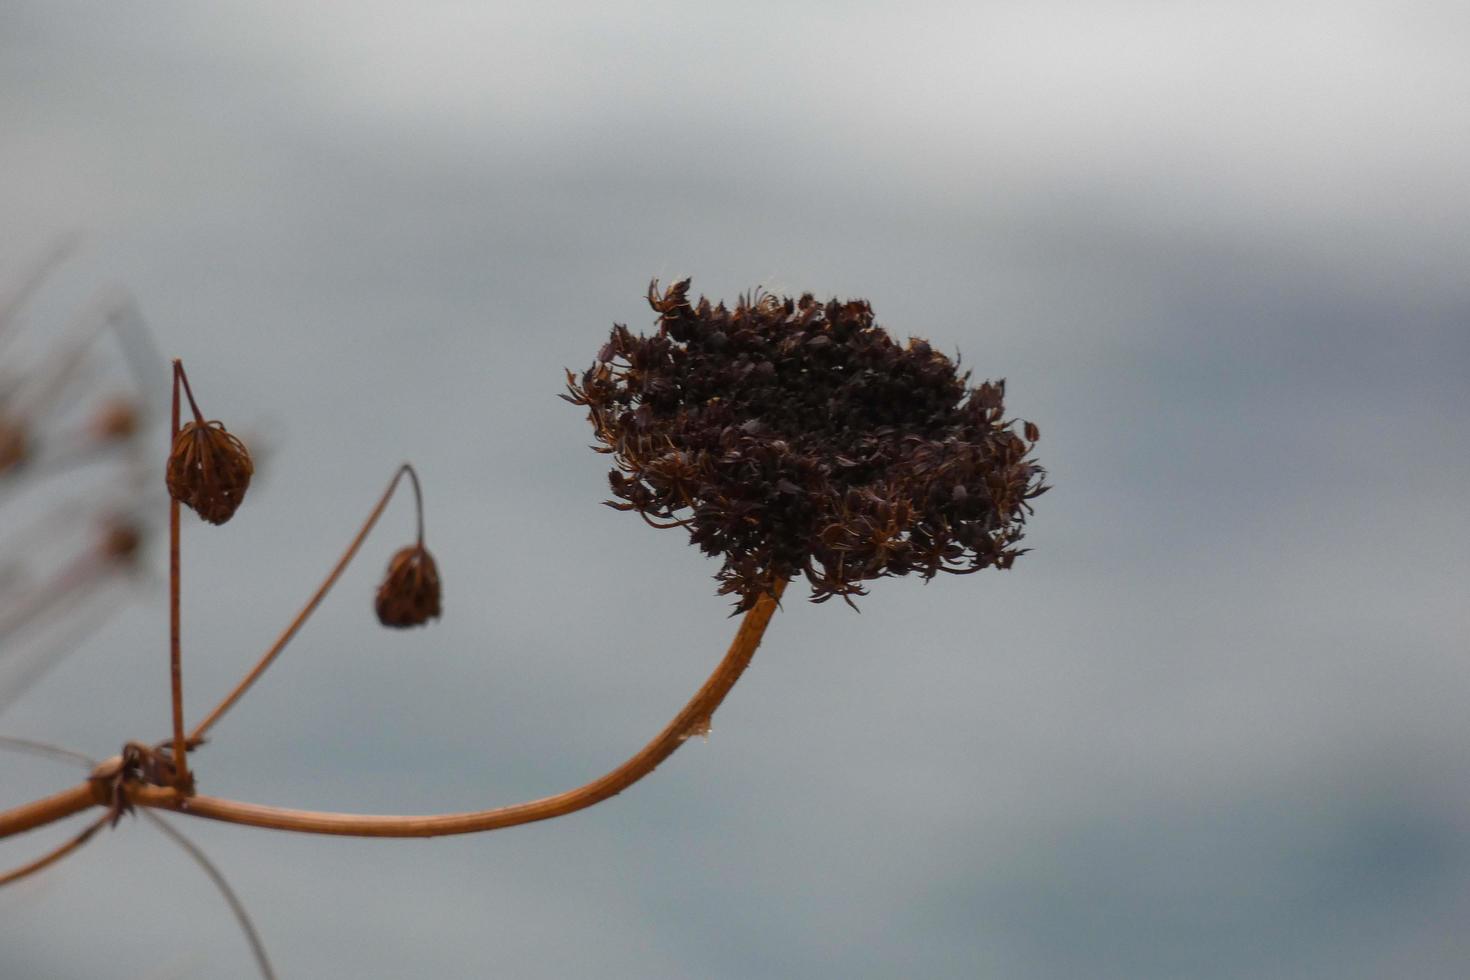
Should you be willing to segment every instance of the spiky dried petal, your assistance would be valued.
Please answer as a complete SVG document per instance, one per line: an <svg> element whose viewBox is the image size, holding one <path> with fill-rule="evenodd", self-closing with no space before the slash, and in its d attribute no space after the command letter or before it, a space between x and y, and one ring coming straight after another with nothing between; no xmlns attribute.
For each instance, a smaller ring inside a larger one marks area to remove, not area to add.
<svg viewBox="0 0 1470 980"><path fill-rule="evenodd" d="M218 421L203 423L191 420L180 429L167 463L166 483L172 497L196 511L203 520L216 525L223 524L231 518L242 501L253 474L253 463L245 445Z"/></svg>
<svg viewBox="0 0 1470 980"><path fill-rule="evenodd" d="M898 344L877 324L866 301L818 303L809 293L796 300L766 295L743 298L733 310L704 300L690 304L687 279L661 293L651 285L648 300L660 318L653 336L636 336L619 324L581 379L568 372L568 400L585 408L601 447L617 464L608 476L616 509L636 511L655 526L688 526L691 542L725 562L717 574L722 594L735 594L743 611L780 581L805 573L816 601L865 594L865 582L879 577L1011 567L1031 499L1045 491L1043 468L1029 457L1039 430L1004 418L1004 382L987 382L971 390L954 362L920 339Z"/></svg>
<svg viewBox="0 0 1470 980"><path fill-rule="evenodd" d="M375 604L378 618L383 625L395 628L405 628L421 625L441 615L441 586L436 564L431 554L421 544L400 549L390 560L385 578L378 589Z"/></svg>

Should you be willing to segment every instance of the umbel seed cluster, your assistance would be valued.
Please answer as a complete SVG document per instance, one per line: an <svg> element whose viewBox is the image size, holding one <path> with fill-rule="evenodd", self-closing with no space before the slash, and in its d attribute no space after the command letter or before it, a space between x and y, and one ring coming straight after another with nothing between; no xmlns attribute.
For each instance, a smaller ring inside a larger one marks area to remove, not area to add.
<svg viewBox="0 0 1470 980"><path fill-rule="evenodd" d="M1039 435L1036 425L1005 418L1003 380L969 387L969 374L921 339L898 343L878 325L866 301L818 303L809 293L796 300L768 295L744 296L734 308L688 299L688 279L661 291L652 283L648 299L658 318L656 333L642 337L619 325L580 379L568 371L568 401L586 408L601 451L613 455L610 505L661 527L685 527L704 554L723 557L719 593L737 596L737 610L747 610L779 583L804 573L815 601L866 594L864 583L881 577L1008 568L1025 549L1017 548L1032 499L1045 492L1045 471L1030 455Z"/></svg>

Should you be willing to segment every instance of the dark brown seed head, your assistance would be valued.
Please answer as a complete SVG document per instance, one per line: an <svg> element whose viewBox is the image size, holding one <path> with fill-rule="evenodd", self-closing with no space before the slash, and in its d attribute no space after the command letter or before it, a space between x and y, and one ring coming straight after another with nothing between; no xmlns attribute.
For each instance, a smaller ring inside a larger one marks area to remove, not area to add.
<svg viewBox="0 0 1470 980"><path fill-rule="evenodd" d="M202 423L192 421L183 425L176 438L167 464L166 481L171 497L196 511L203 520L218 525L228 521L240 504L253 474L253 464L244 444L217 421Z"/></svg>
<svg viewBox="0 0 1470 980"><path fill-rule="evenodd" d="M692 543L722 560L720 593L738 596L737 609L748 609L777 582L805 573L816 601L865 594L864 582L881 577L1011 567L1031 500L1045 491L1044 470L1029 456L1039 433L1033 425L1004 417L1004 382L987 382L973 389L955 363L921 339L899 344L877 325L866 301L819 303L809 294L795 300L766 295L744 298L734 307L689 302L687 279L662 292L650 286L649 301L659 317L657 333L637 337L620 324L580 379L568 372L568 401L586 407L596 437L617 465L608 475L615 509L635 511L655 527L687 526Z"/></svg>
<svg viewBox="0 0 1470 980"><path fill-rule="evenodd" d="M431 554L421 545L414 545L402 549L393 555L389 563L386 576L378 590L376 598L376 612L381 623L387 627L404 628L421 625L441 615L441 589L436 564Z"/></svg>

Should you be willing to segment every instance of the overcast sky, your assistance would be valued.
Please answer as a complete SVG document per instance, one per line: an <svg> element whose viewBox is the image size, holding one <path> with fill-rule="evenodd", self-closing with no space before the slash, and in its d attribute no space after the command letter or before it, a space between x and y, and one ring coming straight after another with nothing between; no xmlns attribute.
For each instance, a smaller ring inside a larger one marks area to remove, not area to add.
<svg viewBox="0 0 1470 980"><path fill-rule="evenodd" d="M1470 396L1470 7L1458 2L886 4L97 3L9 0L0 9L0 283L12 282L61 234L81 232L80 247L38 298L0 369L20 373L99 288L130 289L164 354L184 358L206 413L265 440L258 486L225 529L185 522L185 680L190 718L203 714L271 641L328 569L399 461L418 465L445 590L443 622L404 635L377 628L369 599L385 561L413 532L408 502L396 503L333 598L197 757L203 792L280 805L376 813L474 809L559 792L617 764L671 718L721 655L733 629L706 560L669 532L603 507L606 467L578 410L556 399L564 369L587 366L614 322L648 330L647 281L692 275L696 291L728 299L749 288L867 299L893 334L924 336L984 377L1007 377L1009 411L1038 423L1054 490L1039 501L1025 556L1010 573L877 583L858 613L792 592L712 731L620 798L555 823L424 843L310 838L183 820L250 906L282 977L545 977L1462 978L1470 967L1470 611ZM210 883L148 825L130 819L43 877L0 893L0 975L249 978L249 952ZM162 542L152 542L152 578L123 613L0 713L0 732L54 741L100 757L168 727ZM56 791L77 777L57 763L0 756L0 806ZM0 866L19 864L76 829L66 824L0 844Z"/></svg>

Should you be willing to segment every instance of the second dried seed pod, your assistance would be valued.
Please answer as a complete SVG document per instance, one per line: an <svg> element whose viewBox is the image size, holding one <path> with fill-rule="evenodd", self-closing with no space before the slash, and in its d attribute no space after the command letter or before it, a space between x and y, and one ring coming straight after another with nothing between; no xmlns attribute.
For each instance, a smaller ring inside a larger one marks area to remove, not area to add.
<svg viewBox="0 0 1470 980"><path fill-rule="evenodd" d="M429 551L420 544L400 549L390 560L386 576L378 590L375 604L378 618L383 625L395 628L404 628L421 625L441 615L441 587L436 564Z"/></svg>
<svg viewBox="0 0 1470 980"><path fill-rule="evenodd" d="M245 445L218 421L203 423L192 421L183 426L175 439L167 464L166 480L170 496L193 509L205 521L218 525L229 520L242 501L253 473L253 464Z"/></svg>

